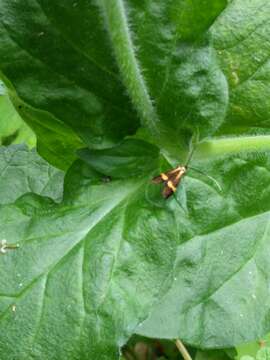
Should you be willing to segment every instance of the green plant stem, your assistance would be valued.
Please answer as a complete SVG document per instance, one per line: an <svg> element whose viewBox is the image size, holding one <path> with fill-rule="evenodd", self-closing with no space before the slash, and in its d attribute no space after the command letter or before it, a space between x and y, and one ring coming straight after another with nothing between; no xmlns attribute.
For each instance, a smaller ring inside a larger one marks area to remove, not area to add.
<svg viewBox="0 0 270 360"><path fill-rule="evenodd" d="M127 11L125 8L123 0L103 0L100 2L102 11L111 41L115 56L122 78L124 84L128 91L130 97L140 117L142 126L146 128L151 136L155 139L155 144L170 154L177 157L182 148L182 143L175 144L170 141L172 137L171 132L160 120L156 112L155 106L153 104L136 55L135 47L133 43L129 24Z"/></svg>
<svg viewBox="0 0 270 360"><path fill-rule="evenodd" d="M248 136L228 138L217 139L213 139L205 141L199 144L194 155L194 158L200 159L219 156L226 155L243 152L251 152L266 151L270 151L270 136L266 135L259 136Z"/></svg>
<svg viewBox="0 0 270 360"><path fill-rule="evenodd" d="M192 360L191 356L189 354L186 348L180 339L177 339L175 343L176 343L176 345L184 360Z"/></svg>

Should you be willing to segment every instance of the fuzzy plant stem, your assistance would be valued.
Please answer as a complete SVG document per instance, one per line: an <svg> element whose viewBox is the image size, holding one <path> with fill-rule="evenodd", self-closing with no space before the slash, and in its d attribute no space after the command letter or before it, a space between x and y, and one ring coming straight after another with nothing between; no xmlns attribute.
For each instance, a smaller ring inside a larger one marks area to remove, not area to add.
<svg viewBox="0 0 270 360"><path fill-rule="evenodd" d="M152 131L156 135L160 133L157 127L158 118L153 105L136 56L134 45L132 41L130 27L128 21L127 10L125 7L123 0L102 0L101 3L106 25L110 36L113 48L123 81L136 108L142 120L143 124Z"/></svg>
<svg viewBox="0 0 270 360"><path fill-rule="evenodd" d="M132 33L128 18L128 10L125 6L124 0L100 0L100 5L106 28L110 37L112 46L123 82L136 109L140 118L142 126L147 129L150 135L155 139L155 143L162 149L176 156L181 146L180 142L176 147L171 141L170 130L160 120L158 116L154 105L150 96L149 91L138 60L136 56L136 50L132 38Z"/></svg>

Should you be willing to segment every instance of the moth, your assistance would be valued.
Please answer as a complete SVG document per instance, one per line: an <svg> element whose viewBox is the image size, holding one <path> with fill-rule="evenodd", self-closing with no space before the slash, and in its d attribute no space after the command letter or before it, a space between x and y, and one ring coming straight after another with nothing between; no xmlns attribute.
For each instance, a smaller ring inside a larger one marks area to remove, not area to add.
<svg viewBox="0 0 270 360"><path fill-rule="evenodd" d="M215 184L219 191L222 191L222 189L218 182L212 177L196 168L185 165L180 165L175 168L166 172L162 172L160 175L153 178L152 181L155 184L159 184L163 183L164 185L164 189L163 187L162 194L163 198L168 199L171 195L175 194L180 183L182 179L187 172L188 168L189 169L193 170L205 176L209 179Z"/></svg>
<svg viewBox="0 0 270 360"><path fill-rule="evenodd" d="M164 184L164 189L163 187L162 194L163 198L167 199L176 193L177 189L181 182L181 181L186 174L188 170L192 170L203 175L209 179L215 184L219 191L222 191L222 189L218 182L212 177L199 169L189 166L191 160L196 149L196 145L198 143L199 135L198 130L193 136L191 143L190 151L187 158L185 165L179 165L175 168L166 172L163 172L153 178L152 179L152 183L157 184ZM195 146L192 146L192 143L195 144ZM175 197L176 201L178 199Z"/></svg>
<svg viewBox="0 0 270 360"><path fill-rule="evenodd" d="M166 199L167 199L176 192L181 180L186 173L187 171L187 167L185 166L177 166L177 167L169 171L163 173L163 171L159 176L153 177L152 182L156 184L160 184L163 183L164 187L162 191L162 196Z"/></svg>

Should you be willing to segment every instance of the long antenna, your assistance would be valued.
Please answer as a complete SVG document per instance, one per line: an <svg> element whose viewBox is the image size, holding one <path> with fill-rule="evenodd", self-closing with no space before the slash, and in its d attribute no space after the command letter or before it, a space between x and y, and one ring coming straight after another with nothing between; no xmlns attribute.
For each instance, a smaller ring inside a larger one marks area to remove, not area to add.
<svg viewBox="0 0 270 360"><path fill-rule="evenodd" d="M219 190L220 191L222 192L222 188L216 179L215 179L211 176L207 174L196 168L192 167L189 166L189 169L193 170L205 176L211 180L217 187Z"/></svg>
<svg viewBox="0 0 270 360"><path fill-rule="evenodd" d="M188 165L190 162L195 151L195 147L194 145L188 155L185 165L186 169L188 166Z"/></svg>
<svg viewBox="0 0 270 360"><path fill-rule="evenodd" d="M222 189L218 181L209 175L196 168L188 166L190 162L197 147L197 145L199 141L199 131L197 128L191 139L190 144L191 149L190 149L186 162L185 167L195 171L205 176L211 180L217 187L219 191L222 191Z"/></svg>

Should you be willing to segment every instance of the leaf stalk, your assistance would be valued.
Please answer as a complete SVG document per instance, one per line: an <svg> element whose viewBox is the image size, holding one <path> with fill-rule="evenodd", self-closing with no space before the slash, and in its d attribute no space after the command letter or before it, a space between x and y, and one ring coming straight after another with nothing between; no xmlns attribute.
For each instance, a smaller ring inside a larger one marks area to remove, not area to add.
<svg viewBox="0 0 270 360"><path fill-rule="evenodd" d="M184 360L192 360L192 359L188 352L186 348L180 339L177 339L175 342L176 345Z"/></svg>

